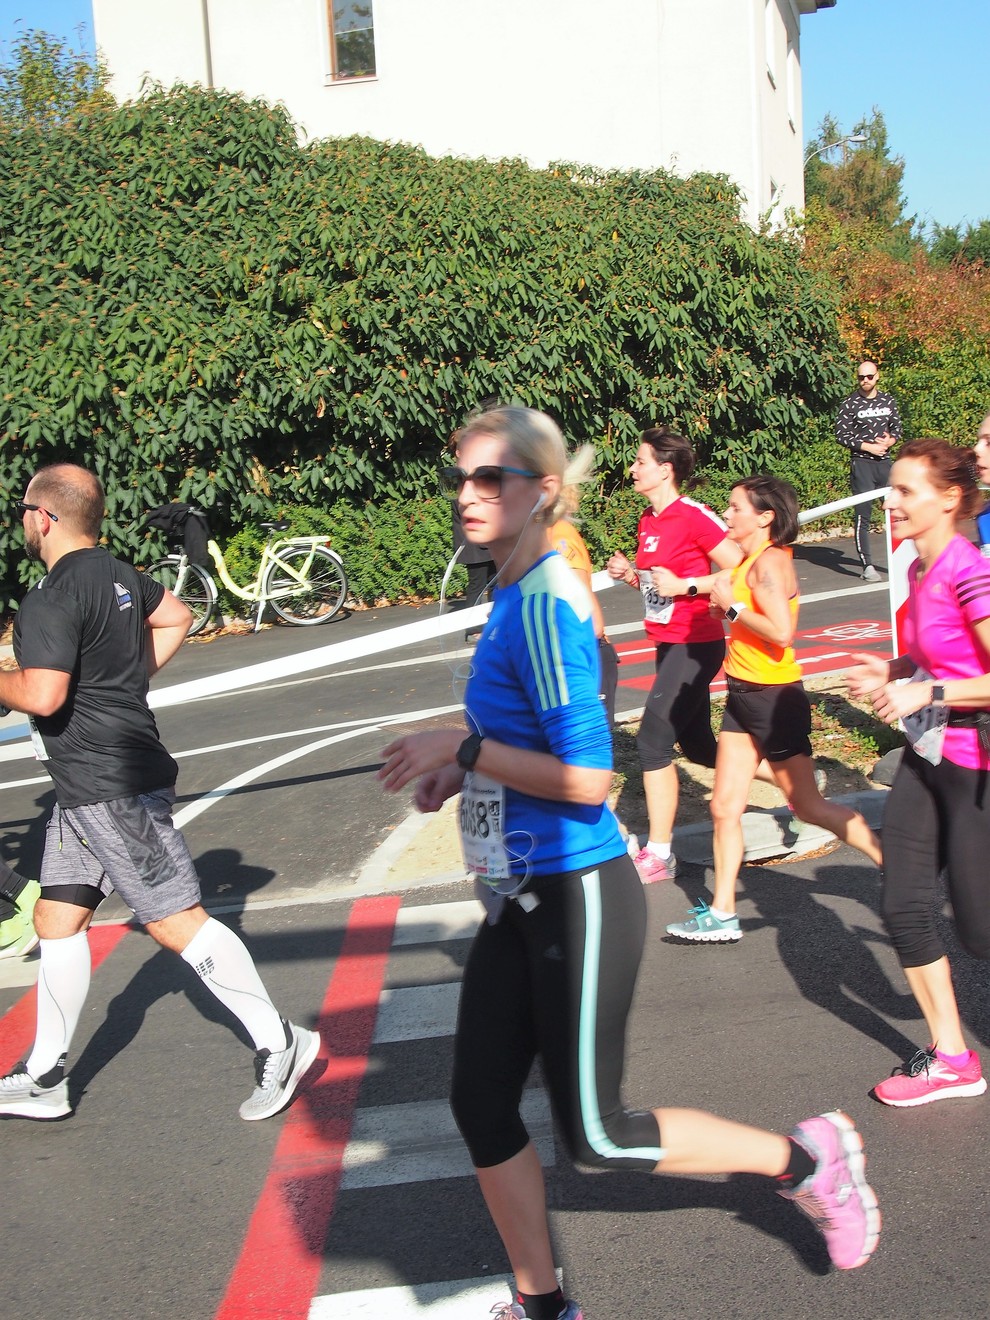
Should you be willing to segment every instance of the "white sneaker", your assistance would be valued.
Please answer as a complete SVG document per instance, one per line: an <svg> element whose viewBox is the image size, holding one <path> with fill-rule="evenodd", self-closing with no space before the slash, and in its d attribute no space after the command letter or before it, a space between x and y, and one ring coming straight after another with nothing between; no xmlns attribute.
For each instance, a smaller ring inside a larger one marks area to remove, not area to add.
<svg viewBox="0 0 990 1320"><path fill-rule="evenodd" d="M28 1073L24 1061L16 1065L10 1074L0 1078L0 1115L45 1120L56 1119L67 1116L71 1111L68 1095L67 1081L63 1075L61 1067L57 1067L40 1079L34 1079Z"/></svg>
<svg viewBox="0 0 990 1320"><path fill-rule="evenodd" d="M862 579L867 582L878 582L882 581L881 575L874 565L870 564L865 566L861 575Z"/></svg>
<svg viewBox="0 0 990 1320"><path fill-rule="evenodd" d="M290 1103L300 1082L315 1060L319 1051L320 1039L318 1034L296 1026L283 1019L286 1038L286 1049L279 1051L259 1050L255 1056L256 1088L250 1097L239 1108L240 1117L246 1121L258 1121L274 1115Z"/></svg>

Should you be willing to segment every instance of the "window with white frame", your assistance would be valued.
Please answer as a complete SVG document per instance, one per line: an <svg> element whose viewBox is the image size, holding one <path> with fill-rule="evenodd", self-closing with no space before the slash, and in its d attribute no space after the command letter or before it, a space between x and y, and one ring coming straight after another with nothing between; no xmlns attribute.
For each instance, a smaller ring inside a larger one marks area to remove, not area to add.
<svg viewBox="0 0 990 1320"><path fill-rule="evenodd" d="M373 0L327 0L327 9L332 61L332 77L338 80L372 77L376 75L373 11Z"/></svg>
<svg viewBox="0 0 990 1320"><path fill-rule="evenodd" d="M787 49L786 82L787 110L791 129L796 133L798 120L798 90L800 83L800 74L798 54L795 43L789 39Z"/></svg>

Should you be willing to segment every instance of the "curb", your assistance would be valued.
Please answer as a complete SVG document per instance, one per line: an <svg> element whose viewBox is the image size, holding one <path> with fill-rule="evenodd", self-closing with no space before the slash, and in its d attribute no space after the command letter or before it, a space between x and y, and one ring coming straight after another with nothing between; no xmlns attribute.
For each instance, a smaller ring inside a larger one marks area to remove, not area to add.
<svg viewBox="0 0 990 1320"><path fill-rule="evenodd" d="M422 814L413 809L385 841L368 858L346 892L352 897L436 887L467 881L465 870L433 865L420 869L404 865L405 856L412 853L421 833L427 829L441 832L450 844L447 854L456 854L454 812L445 803L444 816ZM811 853L836 841L835 836L822 828L800 822L786 806L772 809L751 809L743 814L744 864ZM678 862L703 867L713 866L711 821L675 827L671 844ZM829 800L859 811L872 829L878 830L882 822L888 789L872 789L833 797Z"/></svg>
<svg viewBox="0 0 990 1320"><path fill-rule="evenodd" d="M815 851L835 840L835 836L823 828L800 821L786 806L769 810L750 810L744 813L742 820L744 837L744 863L761 861L773 857L798 856ZM712 845L712 827L710 823L702 823L674 828L671 847L678 861L711 867L714 863ZM881 827L888 789L876 789L829 797L830 801L846 806L859 812L874 831Z"/></svg>

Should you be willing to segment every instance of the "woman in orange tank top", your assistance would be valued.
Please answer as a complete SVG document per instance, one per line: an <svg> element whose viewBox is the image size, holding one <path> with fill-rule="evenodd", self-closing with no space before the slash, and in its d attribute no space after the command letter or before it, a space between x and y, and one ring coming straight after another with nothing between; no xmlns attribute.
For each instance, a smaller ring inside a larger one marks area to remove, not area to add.
<svg viewBox="0 0 990 1320"><path fill-rule="evenodd" d="M797 627L799 592L791 547L798 530L798 502L792 487L782 480L763 475L744 479L733 488L725 515L729 536L745 556L737 568L717 575L710 593L711 606L729 620L730 630L725 662L728 696L718 746L712 803L715 884L711 907L701 901L685 921L667 926L668 934L694 942L735 942L742 937L735 901L736 882L744 857L743 817L753 776L763 757L799 819L822 826L881 866L880 844L860 814L822 797L816 785L810 740L811 714L792 644Z"/></svg>

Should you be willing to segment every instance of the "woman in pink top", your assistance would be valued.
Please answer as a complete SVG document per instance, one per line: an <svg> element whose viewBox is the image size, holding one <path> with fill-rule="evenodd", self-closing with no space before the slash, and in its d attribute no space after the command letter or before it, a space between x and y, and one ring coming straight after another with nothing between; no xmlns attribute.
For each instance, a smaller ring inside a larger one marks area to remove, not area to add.
<svg viewBox="0 0 990 1320"><path fill-rule="evenodd" d="M889 724L902 720L908 741L885 812L883 831L884 878L881 911L909 985L926 1020L930 1044L873 1089L878 1101L903 1108L946 1098L976 1096L987 1090L978 1055L966 1047L948 963L935 921L938 878L944 868L959 940L977 958L990 959L990 780L990 563L957 530L957 523L972 516L981 503L973 454L940 440L919 439L904 446L893 468L886 505L897 537L913 540L919 556L909 571L909 597L904 654L890 661L860 654L847 682L854 697L869 697L878 714Z"/></svg>

